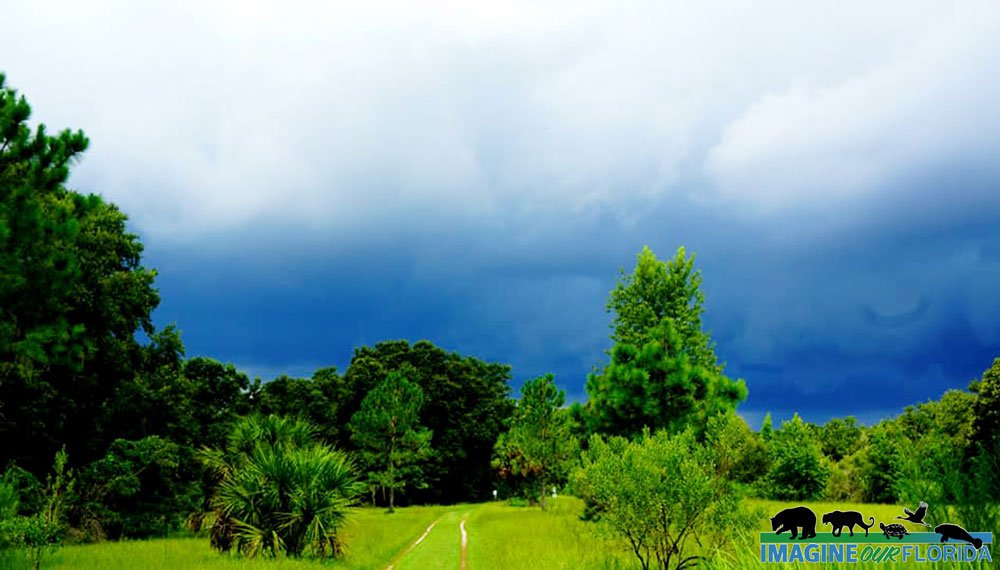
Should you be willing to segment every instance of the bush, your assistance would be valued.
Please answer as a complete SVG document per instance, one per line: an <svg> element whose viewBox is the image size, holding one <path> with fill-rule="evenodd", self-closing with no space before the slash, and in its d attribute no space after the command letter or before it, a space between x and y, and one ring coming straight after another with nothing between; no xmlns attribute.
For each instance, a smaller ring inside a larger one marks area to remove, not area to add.
<svg viewBox="0 0 1000 570"><path fill-rule="evenodd" d="M86 466L80 474L79 497L71 518L86 539L99 540L107 538L162 536L179 527L184 519L197 505L196 495L199 489L189 481L191 473L184 473L183 465L192 460L190 452L170 441L156 436L152 436L137 440L115 439L104 457Z"/></svg>
<svg viewBox="0 0 1000 570"><path fill-rule="evenodd" d="M863 486L863 498L865 502L889 504L896 503L898 499L897 482L901 480L900 469L904 457L900 452L900 447L908 444L899 431L891 422L883 422L867 430L866 444L859 453L859 470Z"/></svg>
<svg viewBox="0 0 1000 570"><path fill-rule="evenodd" d="M862 502L862 490L859 480L857 455L850 455L838 461L829 463L829 475L823 495L824 499L829 501L854 503Z"/></svg>
<svg viewBox="0 0 1000 570"><path fill-rule="evenodd" d="M63 519L63 505L67 495L72 493L74 484L72 472L66 468L67 455L64 449L56 454L53 474L47 478L45 490L45 506L37 512L27 515L17 514L20 504L12 471L7 473L0 480L0 550L19 550L36 570L40 568L43 557L58 547L65 533L66 526Z"/></svg>
<svg viewBox="0 0 1000 570"><path fill-rule="evenodd" d="M775 432L769 443L771 461L770 468L764 482L764 493L767 497L778 500L805 500L819 498L824 491L830 471L819 445L812 432L796 413L791 420L783 423L780 429Z"/></svg>
<svg viewBox="0 0 1000 570"><path fill-rule="evenodd" d="M600 512L600 523L627 544L645 570L654 567L662 569L687 567L695 564L727 542L728 534L741 532L754 526L754 519L742 508L741 498L734 485L716 470L717 460L711 448L698 444L690 431L672 436L663 431L650 435L648 430L634 442L616 436L606 441L598 436L592 436L583 466L573 475L574 487L578 494Z"/></svg>
<svg viewBox="0 0 1000 570"><path fill-rule="evenodd" d="M706 443L711 449L716 461L716 469L720 475L736 482L749 485L753 483L767 472L769 463L768 453L763 438L749 427L744 420L734 413L730 412L717 415L709 419L705 436Z"/></svg>
<svg viewBox="0 0 1000 570"><path fill-rule="evenodd" d="M362 491L347 455L315 441L315 429L308 422L274 417L253 416L240 421L230 434L228 447L223 450L206 450L201 456L216 480L211 502L216 517L210 534L212 545L221 551L235 550L247 556L276 555L279 551L296 558L308 551L320 557L339 554L343 550L337 534L345 520L347 508Z"/></svg>

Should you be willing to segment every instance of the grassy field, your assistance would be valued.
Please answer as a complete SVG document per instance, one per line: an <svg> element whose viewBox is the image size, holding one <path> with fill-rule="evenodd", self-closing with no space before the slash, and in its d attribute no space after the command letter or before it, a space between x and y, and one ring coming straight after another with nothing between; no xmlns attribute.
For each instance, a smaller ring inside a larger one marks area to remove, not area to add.
<svg viewBox="0 0 1000 570"><path fill-rule="evenodd" d="M537 508L512 507L499 503L484 504L470 516L467 526L469 535L469 568L481 569L496 568L550 568L554 569L603 568L617 569L635 567L632 557L618 546L607 541L598 533L595 525L579 520L583 510L583 503L575 498L561 497L550 502L549 510L544 512Z"/></svg>
<svg viewBox="0 0 1000 570"><path fill-rule="evenodd" d="M66 569L162 568L284 570L326 567L340 569L385 569L392 564L393 570L459 569L463 559L460 525L464 520L468 543L464 558L469 569L630 569L639 567L631 553L601 534L599 526L581 521L582 502L569 496L553 500L548 510L495 503L441 507L409 507L390 515L379 509L357 509L344 531L347 554L337 561L293 560L248 560L240 557L220 555L209 548L207 539L191 537L64 547L44 560L43 568ZM842 566L827 564L760 564L757 540L755 536L733 537L733 546L706 563L703 567L725 569L754 567L783 568L833 568ZM879 533L877 522L891 520L900 510L896 506L807 503L819 515L830 510L856 510L875 517L876 525L870 532ZM768 517L791 504L755 500L752 505L762 508L760 531L770 531ZM854 568L946 568L954 568L956 563L911 565L898 564L854 564ZM25 567L10 560L0 560L0 567ZM962 563L963 568L990 567L982 564ZM819 526L817 532L829 532L829 527ZM931 512L927 519L938 523Z"/></svg>
<svg viewBox="0 0 1000 570"><path fill-rule="evenodd" d="M90 570L120 568L189 568L193 569L288 570L315 568L320 565L317 561L280 559L276 560L248 560L242 557L221 555L209 547L207 538L190 538L108 543L65 547L46 559L44 568ZM383 509L357 509L344 530L344 539L347 546L347 555L329 566L352 570L370 570L374 568L385 568L393 558L407 548L425 529L430 522L452 511L455 507L410 507L388 515Z"/></svg>

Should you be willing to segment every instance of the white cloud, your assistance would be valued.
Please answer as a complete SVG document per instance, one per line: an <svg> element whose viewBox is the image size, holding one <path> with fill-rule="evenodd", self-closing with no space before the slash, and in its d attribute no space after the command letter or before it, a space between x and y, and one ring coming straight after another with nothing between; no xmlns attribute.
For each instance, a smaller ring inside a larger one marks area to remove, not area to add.
<svg viewBox="0 0 1000 570"><path fill-rule="evenodd" d="M1000 81L995 71L1000 67L1000 6L992 3L961 8L910 39L905 49L841 80L829 84L796 77L786 89L765 94L723 130L721 140L709 153L706 167L717 183L722 200L750 206L759 213L798 207L807 204L840 205L891 189L900 178L911 177L948 165L966 166L985 163L985 148L995 149L1000 139L995 101L1000 97Z"/></svg>
<svg viewBox="0 0 1000 570"><path fill-rule="evenodd" d="M771 3L522 3L192 2L155 7L132 3L23 3L5 7L0 52L11 83L23 89L36 108L36 117L54 127L82 127L94 142L73 181L81 189L100 192L124 207L143 231L167 241L276 223L350 233L404 227L430 212L441 212L445 220L513 220L522 225L559 224L609 211L624 223L639 219L675 190L707 175L720 192L705 189L700 195L780 209L812 201L840 200L878 191L882 182L929 160L951 154L974 155L983 141L996 142L997 123L983 120L985 103L1000 95L997 78L997 9L994 3L969 3L959 11L934 3Z"/></svg>

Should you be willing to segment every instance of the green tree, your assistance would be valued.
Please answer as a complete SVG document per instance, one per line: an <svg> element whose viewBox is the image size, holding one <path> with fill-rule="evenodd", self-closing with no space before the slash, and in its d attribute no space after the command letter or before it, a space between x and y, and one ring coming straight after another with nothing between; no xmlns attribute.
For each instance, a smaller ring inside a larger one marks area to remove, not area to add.
<svg viewBox="0 0 1000 570"><path fill-rule="evenodd" d="M249 404L245 397L246 391L249 387L249 381L246 375L240 372L231 364L224 364L211 358L197 357L184 362L183 373L189 392L191 418L196 422L197 440L203 446L220 446L225 442L226 436L232 424L240 415L249 412Z"/></svg>
<svg viewBox="0 0 1000 570"><path fill-rule="evenodd" d="M782 423L769 442L770 468L765 480L766 492L770 498L781 500L806 500L820 497L825 488L829 472L819 445L808 426L796 413L791 420Z"/></svg>
<svg viewBox="0 0 1000 570"><path fill-rule="evenodd" d="M65 131L51 137L42 124L33 133L27 123L32 111L25 98L6 85L4 76L0 73L0 359L8 374L16 370L22 374L29 374L38 367L52 363L78 364L91 347L84 337L82 324L72 319L70 301L74 281L79 277L79 261L73 253L54 246L74 241L80 234L78 209L89 210L94 204L66 193L62 186L69 174L69 166L89 145L82 132Z"/></svg>
<svg viewBox="0 0 1000 570"><path fill-rule="evenodd" d="M979 380L971 384L970 389L976 396L972 407L973 422L970 445L971 455L969 470L971 476L967 478L968 485L964 489L960 499L959 514L971 528L997 528L1000 516L1000 455L1000 358L996 358Z"/></svg>
<svg viewBox="0 0 1000 570"><path fill-rule="evenodd" d="M861 443L861 430L854 417L849 416L845 418L833 418L823 425L820 431L821 448L824 454L832 460L837 461L854 453L859 447Z"/></svg>
<svg viewBox="0 0 1000 570"><path fill-rule="evenodd" d="M863 486L863 497L865 502L882 503L896 503L898 498L897 482L901 480L900 468L903 460L902 451L909 442L893 421L883 421L865 430L865 442L859 455L859 469Z"/></svg>
<svg viewBox="0 0 1000 570"><path fill-rule="evenodd" d="M403 340L380 342L371 347L361 347L356 350L343 379L346 396L337 411L339 425L346 425L358 410L365 395L394 371L405 371L407 378L421 388L425 401L418 421L432 432L432 454L424 464L423 470L427 488L412 491L414 501L444 503L487 499L493 486L493 472L491 466L493 447L513 408L509 384L511 374L509 365L485 362L473 357L447 352L427 341L413 343ZM355 445L348 439L341 435L340 445L346 448Z"/></svg>
<svg viewBox="0 0 1000 570"><path fill-rule="evenodd" d="M411 486L420 486L424 484L421 462L430 455L431 432L419 424L419 414L424 402L423 392L417 385L411 382L400 372L390 372L386 378L365 396L360 409L352 418L348 426L352 434L352 439L359 448L370 478L370 485L387 489L390 512L394 510L396 491Z"/></svg>
<svg viewBox="0 0 1000 570"><path fill-rule="evenodd" d="M211 533L211 544L224 553L233 549L247 556L275 556L280 550L290 557L298 557L308 552L321 557L340 554L344 548L338 533L345 521L348 507L354 502L359 490L352 464L346 455L317 441L315 427L304 421L277 417L255 415L242 420L231 429L225 449L203 449L201 457L214 482L211 504L216 514Z"/></svg>
<svg viewBox="0 0 1000 570"><path fill-rule="evenodd" d="M748 424L734 412L717 414L708 420L704 445L710 449L713 455L718 474L732 481L745 484L752 484L767 472L769 458L764 440L750 428Z"/></svg>
<svg viewBox="0 0 1000 570"><path fill-rule="evenodd" d="M666 263L659 261L648 247L639 254L636 268L632 274L623 273L616 288L611 293L607 308L614 314L611 361L602 373L591 374L588 379L590 423L600 433L635 436L644 428L657 429L663 428L677 432L690 425L703 430L709 417L734 409L748 394L743 380L733 381L723 374L707 334L702 329L701 319L703 299L700 273L694 270L694 256L687 257L683 248L679 249L676 257Z"/></svg>
<svg viewBox="0 0 1000 570"><path fill-rule="evenodd" d="M117 439L102 458L89 464L80 471L78 478L78 495L72 514L75 523L92 539L140 538L155 535L164 536L170 531L179 527L188 515L199 507L200 489L195 485L196 481L185 469L183 462L187 457L182 447L171 441L157 436L151 436L138 440Z"/></svg>
<svg viewBox="0 0 1000 570"><path fill-rule="evenodd" d="M643 568L679 569L693 566L703 559L703 553L714 551L729 543L732 535L739 534L753 527L756 519L742 508L740 494L732 482L715 468L718 463L711 449L698 444L691 430L673 436L662 430L651 436L648 430L633 442L616 436L606 440L597 435L592 437L581 468L574 473L573 482L576 492L600 511L600 521L634 553Z"/></svg>
<svg viewBox="0 0 1000 570"><path fill-rule="evenodd" d="M73 493L75 482L72 471L67 466L67 454L64 448L56 453L53 471L48 477L44 490L44 504L39 511L23 515L18 513L18 499L15 488L7 474L0 480L0 516L0 547L0 551L11 547L25 553L27 560L35 570L40 569L43 557L58 548L66 531L65 504L67 497Z"/></svg>
<svg viewBox="0 0 1000 570"><path fill-rule="evenodd" d="M973 407L973 429L972 438L977 445L995 449L1000 443L1000 358L996 358L990 367L983 374L981 378L971 383L970 390L976 395Z"/></svg>
<svg viewBox="0 0 1000 570"><path fill-rule="evenodd" d="M922 500L932 504L953 504L956 518L970 528L994 528L1000 516L1000 507L996 504L1000 496L1000 446L995 442L991 445L985 433L983 420L996 412L989 402L990 386L983 386L999 377L991 368L983 376L983 380L972 384L973 393L949 389L940 399L909 407L892 422L898 433L893 440L899 450L894 461L899 474L892 489L904 503Z"/></svg>
<svg viewBox="0 0 1000 570"><path fill-rule="evenodd" d="M767 412L763 419L761 428L760 433L763 441L768 442L773 436L774 431L773 424L773 419L771 413Z"/></svg>
<svg viewBox="0 0 1000 570"><path fill-rule="evenodd" d="M552 484L564 481L578 452L577 442L572 433L568 410L561 408L565 402L565 392L557 388L552 373L525 382L521 388L521 397L512 416L509 432L502 433L495 447L494 465L502 479L517 479L528 485L535 483L539 501L544 510L546 502L547 490Z"/></svg>
<svg viewBox="0 0 1000 570"><path fill-rule="evenodd" d="M260 413L283 415L291 417L302 416L317 426L323 439L332 445L342 439L347 441L350 435L343 433L343 427L338 420L340 408L351 400L343 377L339 375L335 367L326 367L315 371L311 378L293 378L282 376L262 385L256 408Z"/></svg>
<svg viewBox="0 0 1000 570"><path fill-rule="evenodd" d="M614 315L611 338L615 344L643 345L651 335L659 337L654 331L666 318L671 321L692 364L711 369L718 368L718 363L709 335L702 330L704 296L701 290L702 281L701 272L694 269L695 255L687 256L684 247L678 248L675 257L664 264L658 257L645 245L637 257L637 265L630 275L622 269L616 287L611 291L606 309Z"/></svg>
<svg viewBox="0 0 1000 570"><path fill-rule="evenodd" d="M83 196L64 187L71 166L89 144L82 133L65 131L53 136L42 125L29 129L30 106L0 77L0 464L13 460L38 475L46 469L44 458L64 444L73 451L74 460L83 463L99 457L114 438L115 394L122 384L131 380L139 365L140 351L135 332L153 333L150 314L160 300L152 285L155 273L141 266L142 243L126 230L126 216L96 195Z"/></svg>
<svg viewBox="0 0 1000 570"><path fill-rule="evenodd" d="M672 320L667 318L649 333L643 345L637 346L627 343L616 344L611 353L611 361L602 374L592 374L588 380L587 385L593 422L598 432L633 437L645 429L667 429L675 433L690 425L698 429L703 429L708 418L723 412L734 410L737 403L746 398L746 389L743 381L733 382L724 376L715 368L707 368L692 361Z"/></svg>

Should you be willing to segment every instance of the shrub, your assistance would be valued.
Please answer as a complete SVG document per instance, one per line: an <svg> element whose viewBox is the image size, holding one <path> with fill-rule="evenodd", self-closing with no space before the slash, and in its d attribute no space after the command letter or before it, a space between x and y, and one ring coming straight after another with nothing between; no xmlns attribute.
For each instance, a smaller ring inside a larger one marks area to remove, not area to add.
<svg viewBox="0 0 1000 570"><path fill-rule="evenodd" d="M28 515L17 514L19 506L19 500L12 474L8 472L0 482L0 550L15 549L23 552L30 564L37 570L46 554L57 548L65 533L63 506L66 496L72 492L74 484L72 472L66 468L68 458L64 448L56 453L53 474L47 478L44 496L46 504L39 511Z"/></svg>
<svg viewBox="0 0 1000 570"><path fill-rule="evenodd" d="M201 456L216 480L211 501L216 518L210 534L212 545L221 551L234 549L247 556L276 555L279 551L296 558L307 552L320 556L337 555L343 550L337 533L345 520L348 508L360 492L352 464L346 455L316 441L314 428L307 422L270 416L252 416L239 422L230 434L228 446L223 450L205 450Z"/></svg>
<svg viewBox="0 0 1000 570"><path fill-rule="evenodd" d="M753 526L755 521L742 509L741 498L734 485L716 470L717 460L711 448L697 443L690 430L674 436L662 431L651 436L647 430L634 442L616 436L606 441L599 436L592 437L582 467L573 475L574 486L578 494L600 512L600 523L627 544L645 570L654 567L662 569L683 568L697 564L707 553L726 544L728 534L741 532Z"/></svg>
<svg viewBox="0 0 1000 570"><path fill-rule="evenodd" d="M802 500L818 498L824 491L829 474L829 470L819 446L812 432L796 413L791 421L784 422L769 441L771 463L764 485L765 494L770 498L780 500Z"/></svg>

